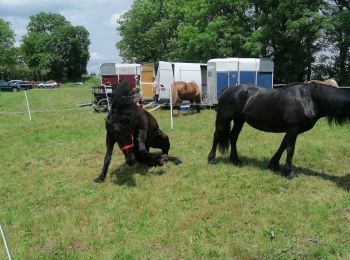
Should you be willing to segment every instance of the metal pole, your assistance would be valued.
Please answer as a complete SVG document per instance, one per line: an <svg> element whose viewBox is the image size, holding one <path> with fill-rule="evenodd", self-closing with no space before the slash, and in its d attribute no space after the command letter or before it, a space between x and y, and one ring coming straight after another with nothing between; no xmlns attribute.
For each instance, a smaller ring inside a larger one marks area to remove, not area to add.
<svg viewBox="0 0 350 260"><path fill-rule="evenodd" d="M30 122L31 120L31 114L28 100L27 96L27 92L25 90L24 94L25 92L25 95L27 107L29 118Z"/></svg>
<svg viewBox="0 0 350 260"><path fill-rule="evenodd" d="M119 69L119 65L117 65L118 70L117 74L118 72L118 82L116 83L119 83L120 79Z"/></svg>
<svg viewBox="0 0 350 260"><path fill-rule="evenodd" d="M255 85L258 85L258 68L259 70L257 59L255 59Z"/></svg>
<svg viewBox="0 0 350 260"><path fill-rule="evenodd" d="M171 119L170 117L171 121L171 129L173 129L173 109L172 94L172 86L170 86L170 111ZM174 83L174 80L173 81Z"/></svg>
<svg viewBox="0 0 350 260"><path fill-rule="evenodd" d="M107 102L108 112L110 111L110 107L109 102L107 91L106 85L104 85L105 93Z"/></svg>
<svg viewBox="0 0 350 260"><path fill-rule="evenodd" d="M8 248L6 240L1 224L0 225L0 229L2 237L6 251L8 258L10 260L12 259Z"/></svg>

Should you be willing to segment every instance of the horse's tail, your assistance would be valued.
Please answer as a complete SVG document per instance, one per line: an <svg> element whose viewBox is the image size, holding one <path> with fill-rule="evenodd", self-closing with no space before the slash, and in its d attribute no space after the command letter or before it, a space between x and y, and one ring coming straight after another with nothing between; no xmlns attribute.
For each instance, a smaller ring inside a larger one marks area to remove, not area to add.
<svg viewBox="0 0 350 260"><path fill-rule="evenodd" d="M234 118L234 116L237 112L238 106L237 101L234 96L234 92L236 88L227 88L222 92L218 102L218 106L215 124L216 128L215 133L217 142L218 142L220 152L223 153L227 152L228 148L229 148L230 140L231 122Z"/></svg>
<svg viewBox="0 0 350 260"><path fill-rule="evenodd" d="M229 140L231 125L232 118L226 116L223 112L225 111L222 111L218 110L217 112L215 124L216 128L215 132L215 136L217 140L219 147L220 152L223 153L227 152L229 147Z"/></svg>
<svg viewBox="0 0 350 260"><path fill-rule="evenodd" d="M190 83L193 87L195 90L195 101L197 104L201 104L201 94L200 89L196 82L192 81Z"/></svg>

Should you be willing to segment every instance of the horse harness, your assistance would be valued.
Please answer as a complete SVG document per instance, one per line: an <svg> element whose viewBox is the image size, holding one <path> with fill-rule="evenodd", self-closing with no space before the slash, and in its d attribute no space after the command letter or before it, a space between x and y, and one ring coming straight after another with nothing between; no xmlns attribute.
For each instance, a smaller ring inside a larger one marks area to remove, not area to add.
<svg viewBox="0 0 350 260"><path fill-rule="evenodd" d="M125 146L121 148L120 147L120 151L122 151L127 150L134 147L134 143L133 130L131 133L131 144Z"/></svg>

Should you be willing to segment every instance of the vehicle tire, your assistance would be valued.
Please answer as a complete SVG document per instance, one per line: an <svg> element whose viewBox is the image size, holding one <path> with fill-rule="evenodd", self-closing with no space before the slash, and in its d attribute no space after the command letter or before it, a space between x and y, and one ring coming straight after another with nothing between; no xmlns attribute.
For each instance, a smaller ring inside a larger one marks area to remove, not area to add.
<svg viewBox="0 0 350 260"><path fill-rule="evenodd" d="M12 88L12 92L17 92L19 90L16 88Z"/></svg>
<svg viewBox="0 0 350 260"><path fill-rule="evenodd" d="M108 106L107 99L105 98L100 100L99 100L96 105L95 110L98 112L107 112L108 108Z"/></svg>

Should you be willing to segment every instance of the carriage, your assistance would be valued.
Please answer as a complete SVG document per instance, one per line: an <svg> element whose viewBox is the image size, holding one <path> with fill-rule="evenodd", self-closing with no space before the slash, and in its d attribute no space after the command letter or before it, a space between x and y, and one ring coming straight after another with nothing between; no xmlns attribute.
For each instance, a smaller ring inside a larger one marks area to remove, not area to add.
<svg viewBox="0 0 350 260"><path fill-rule="evenodd" d="M98 87L92 87L92 108L97 112L107 112L111 101L112 87L110 86L102 86Z"/></svg>
<svg viewBox="0 0 350 260"><path fill-rule="evenodd" d="M141 64L127 64L107 63L103 63L100 67L100 87L92 87L92 105L93 109L97 112L107 112L111 98L112 88L111 86L116 84L121 81L127 81L131 89L137 88L144 101L145 100L152 100L153 96L152 87L152 79L154 75L154 64L149 63Z"/></svg>

